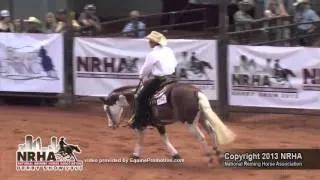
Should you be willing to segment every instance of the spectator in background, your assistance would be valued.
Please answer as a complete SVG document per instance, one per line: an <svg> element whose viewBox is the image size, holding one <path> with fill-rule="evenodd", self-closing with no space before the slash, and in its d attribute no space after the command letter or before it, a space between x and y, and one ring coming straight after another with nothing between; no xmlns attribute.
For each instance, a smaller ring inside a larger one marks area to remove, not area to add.
<svg viewBox="0 0 320 180"><path fill-rule="evenodd" d="M124 34L125 32L125 36L130 37L136 37L141 38L145 37L146 33L145 31L146 25L141 21L139 21L140 14L139 11L133 10L135 11L131 11L130 14L131 21L125 25L125 26L122 31Z"/></svg>
<svg viewBox="0 0 320 180"><path fill-rule="evenodd" d="M252 7L252 2L248 0L243 0L238 3L239 9L234 15L234 21L237 27L236 28L237 32L238 31L248 30L252 28L252 23L256 21L254 19L248 12Z"/></svg>
<svg viewBox="0 0 320 180"><path fill-rule="evenodd" d="M270 0L269 3L268 7L265 11L264 13L265 17L270 18L280 16L288 16L288 14L282 1L282 0L279 3L278 0Z"/></svg>
<svg viewBox="0 0 320 180"><path fill-rule="evenodd" d="M14 26L15 32L23 32L23 20L21 19L15 19L14 22Z"/></svg>
<svg viewBox="0 0 320 180"><path fill-rule="evenodd" d="M282 5L286 12L289 14L292 12L292 5L294 1L295 3L295 0L264 0L264 8L266 11L269 7L270 2L272 1L276 1L278 5L279 4Z"/></svg>
<svg viewBox="0 0 320 180"><path fill-rule="evenodd" d="M57 33L65 32L67 27L67 11L64 9L59 9L56 14L57 24L55 31Z"/></svg>
<svg viewBox="0 0 320 180"><path fill-rule="evenodd" d="M25 32L30 33L43 33L40 29L41 25L41 21L38 18L34 17L30 17L26 20L27 24L27 31Z"/></svg>
<svg viewBox="0 0 320 180"><path fill-rule="evenodd" d="M101 26L99 18L96 15L96 9L95 5L91 4L89 4L84 7L84 12L81 13L79 17L78 21L81 27L81 35L92 36L97 35L101 30Z"/></svg>
<svg viewBox="0 0 320 180"><path fill-rule="evenodd" d="M269 4L267 9L265 10L264 15L267 18L274 18L282 16L288 16L288 14L282 1L283 0L269 0ZM289 35L286 29L270 29L268 33L268 39L271 40L282 39L281 34L283 32L285 33L283 34L285 38L289 38L288 35ZM285 25L288 23L280 19L270 19L269 21L265 22L265 27L269 27L276 26Z"/></svg>
<svg viewBox="0 0 320 180"><path fill-rule="evenodd" d="M71 12L70 15L71 20L72 22L72 26L74 30L78 31L82 28L81 27L76 19L76 15L75 12Z"/></svg>
<svg viewBox="0 0 320 180"><path fill-rule="evenodd" d="M0 19L0 32L14 32L14 26L11 19L10 12L7 10L1 10L0 15L1 16Z"/></svg>
<svg viewBox="0 0 320 180"><path fill-rule="evenodd" d="M316 12L310 8L309 1L307 0L297 0L297 1L294 5L296 9L295 15L295 19L296 23L304 23L316 21L319 21L320 19ZM303 35L307 35L314 32L316 28L316 25L312 24L301 24L303 25L298 25L297 30L298 35L303 36ZM308 42L308 38L300 38L299 40L299 44L303 46L307 46L311 44Z"/></svg>
<svg viewBox="0 0 320 180"><path fill-rule="evenodd" d="M235 31L234 23L235 25L234 18L234 14L239 10L238 5L238 3L242 0L232 0L230 4L229 4L227 9L228 11L228 22L230 26L229 27L229 31Z"/></svg>
<svg viewBox="0 0 320 180"><path fill-rule="evenodd" d="M55 31L57 33L62 33L66 31L69 24L70 25L72 26L74 30L78 30L80 29L80 25L78 23L74 18L74 13L71 13L69 17L68 14L66 10L64 9L59 9L56 14L57 24Z"/></svg>
<svg viewBox="0 0 320 180"><path fill-rule="evenodd" d="M57 28L57 24L55 15L52 13L50 12L46 14L43 30L44 33L55 33Z"/></svg>

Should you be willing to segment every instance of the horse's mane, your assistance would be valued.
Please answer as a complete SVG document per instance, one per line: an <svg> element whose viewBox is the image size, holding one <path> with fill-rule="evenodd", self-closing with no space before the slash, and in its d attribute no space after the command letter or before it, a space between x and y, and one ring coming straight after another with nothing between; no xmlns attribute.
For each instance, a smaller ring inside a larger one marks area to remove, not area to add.
<svg viewBox="0 0 320 180"><path fill-rule="evenodd" d="M123 86L116 89L111 92L113 93L117 93L125 91L129 89L133 89L138 87L136 86L130 85L132 86Z"/></svg>

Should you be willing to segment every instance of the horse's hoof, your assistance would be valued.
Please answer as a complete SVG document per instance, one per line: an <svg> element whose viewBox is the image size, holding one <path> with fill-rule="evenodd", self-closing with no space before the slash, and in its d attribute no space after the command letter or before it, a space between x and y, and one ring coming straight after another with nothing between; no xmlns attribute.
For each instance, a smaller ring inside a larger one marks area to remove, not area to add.
<svg viewBox="0 0 320 180"><path fill-rule="evenodd" d="M218 161L220 165L223 164L224 160L224 157L222 156L218 156Z"/></svg>
<svg viewBox="0 0 320 180"><path fill-rule="evenodd" d="M221 151L217 150L216 153L217 156L220 156L221 155Z"/></svg>
<svg viewBox="0 0 320 180"><path fill-rule="evenodd" d="M140 159L140 157L135 155L131 155L130 158L131 159Z"/></svg>
<svg viewBox="0 0 320 180"><path fill-rule="evenodd" d="M182 159L180 155L178 154L174 155L172 157L173 160L179 159Z"/></svg>
<svg viewBox="0 0 320 180"><path fill-rule="evenodd" d="M221 151L216 147L215 148L214 146L213 151L215 151L216 156L220 156L221 155Z"/></svg>

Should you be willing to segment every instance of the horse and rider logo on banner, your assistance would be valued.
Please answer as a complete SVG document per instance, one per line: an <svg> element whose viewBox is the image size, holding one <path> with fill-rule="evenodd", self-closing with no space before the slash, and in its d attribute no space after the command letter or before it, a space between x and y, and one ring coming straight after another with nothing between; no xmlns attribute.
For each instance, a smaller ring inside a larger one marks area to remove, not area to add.
<svg viewBox="0 0 320 180"><path fill-rule="evenodd" d="M297 75L291 70L287 68L282 67L280 63L280 59L273 59L267 58L265 65L261 65L257 63L254 59L249 60L249 58L245 55L240 55L239 61L239 65L233 66L233 84L236 84L235 77L240 77L236 75L244 75L245 78L241 78L243 83L239 84L241 85L269 87L282 88L293 88L293 87L290 81L292 77L293 79Z"/></svg>
<svg viewBox="0 0 320 180"><path fill-rule="evenodd" d="M181 55L181 60L178 66L176 74L177 72L177 76L179 79L190 80L195 80L206 78L203 80L209 80L211 79L208 74L206 69L211 70L213 69L212 65L208 62L204 60L199 59L196 54L196 52L188 53L190 52L183 51Z"/></svg>
<svg viewBox="0 0 320 180"><path fill-rule="evenodd" d="M68 170L81 171L83 168L83 162L76 157L75 153L81 153L80 146L66 143L66 137L60 137L58 143L58 138L52 135L50 144L47 146L43 146L43 143L40 137L35 138L31 135L26 135L24 144L18 144L18 149L16 153L16 167L17 171L37 171L41 169L45 171Z"/></svg>
<svg viewBox="0 0 320 180"><path fill-rule="evenodd" d="M54 63L52 59L48 54L47 49L43 46L36 50L35 50L30 46L27 46L18 48L12 47L6 47L5 57L0 58L0 77L3 78L17 80L30 80L34 79L53 80L59 80L55 67Z"/></svg>

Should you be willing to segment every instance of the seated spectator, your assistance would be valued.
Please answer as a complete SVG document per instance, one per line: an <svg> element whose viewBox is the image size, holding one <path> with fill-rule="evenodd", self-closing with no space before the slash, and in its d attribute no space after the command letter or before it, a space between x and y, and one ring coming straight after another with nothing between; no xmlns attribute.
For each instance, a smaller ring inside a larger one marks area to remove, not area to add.
<svg viewBox="0 0 320 180"><path fill-rule="evenodd" d="M294 5L296 9L295 18L296 23L304 23L316 21L319 21L320 19L316 12L310 8L309 1L307 0L297 0L297 1ZM316 25L312 24L301 24L303 25L298 25L297 30L299 35L301 36L309 34L314 32L316 28ZM300 38L299 43L303 46L307 46L311 44L308 42L308 38Z"/></svg>
<svg viewBox="0 0 320 180"><path fill-rule="evenodd" d="M99 18L96 15L96 9L95 5L91 4L89 4L84 7L84 12L81 13L78 20L81 26L81 35L92 36L97 35L101 30L101 26Z"/></svg>
<svg viewBox="0 0 320 180"><path fill-rule="evenodd" d="M46 14L45 22L44 23L43 32L46 33L55 33L57 26L56 18L54 14L50 12Z"/></svg>
<svg viewBox="0 0 320 180"><path fill-rule="evenodd" d="M26 20L27 24L27 31L25 32L30 33L42 33L41 29L40 31L41 21L35 17L30 17Z"/></svg>
<svg viewBox="0 0 320 180"><path fill-rule="evenodd" d="M14 26L11 19L10 12L7 10L2 10L0 13L0 32L14 32Z"/></svg>
<svg viewBox="0 0 320 180"><path fill-rule="evenodd" d="M139 11L133 10L130 14L131 21L125 25L125 26L122 31L124 34L125 32L125 36L130 37L135 37L142 38L146 36L146 32L145 31L146 25L141 21L139 21L140 14Z"/></svg>

